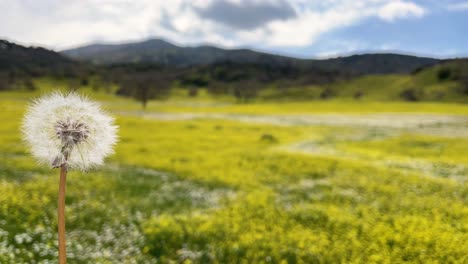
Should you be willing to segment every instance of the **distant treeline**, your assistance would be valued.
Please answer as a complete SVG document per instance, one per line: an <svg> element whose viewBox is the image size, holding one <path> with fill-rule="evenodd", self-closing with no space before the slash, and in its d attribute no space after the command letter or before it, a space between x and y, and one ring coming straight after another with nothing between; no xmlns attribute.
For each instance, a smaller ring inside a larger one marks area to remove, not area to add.
<svg viewBox="0 0 468 264"><path fill-rule="evenodd" d="M317 69L303 69L292 66L276 66L256 64L242 64L226 62L211 65L182 67L172 67L149 64L126 64L109 66L105 68L106 80L116 84L120 87L117 92L119 95L135 97L145 105L148 100L167 96L171 87L175 86L189 89L189 95L196 96L198 89L203 88L215 95L233 95L240 101L245 102L255 97L258 91L267 86L274 84L279 84L283 87L292 86L319 85L349 79L356 75L329 70Z"/></svg>
<svg viewBox="0 0 468 264"><path fill-rule="evenodd" d="M58 53L46 49L33 47L26 47L6 41L0 39L0 90L23 89L32 90L36 88L32 79L40 77L48 77L68 80L72 89L85 85L92 85L97 89L108 87L116 84L118 95L135 97L145 105L147 100L166 97L171 87L176 86L190 89L190 94L195 96L199 88L205 88L212 94L230 94L242 101L247 101L255 96L258 90L265 86L280 82L282 86L298 86L314 84L322 84L350 78L356 75L334 70L321 69L314 67L302 67L292 63L271 64L265 63L244 63L222 62L206 65L195 65L183 67L163 65L152 63L131 63L106 66L98 66L88 63L74 61Z"/></svg>
<svg viewBox="0 0 468 264"><path fill-rule="evenodd" d="M173 67L150 64L126 64L107 66L101 69L102 79L107 83L117 84L117 95L132 97L142 102L144 107L150 99L164 99L169 95L171 87L186 88L189 96L196 96L200 88L204 88L213 95L227 95L234 96L240 102L247 102L255 98L265 89L273 89L277 91L274 96L279 100L282 95L289 96L296 91L295 98L307 98L307 93L305 87L315 87L313 93L315 99L326 99L343 96L341 89L345 89L345 85L335 85L339 83L348 83L363 75L336 71L312 68L303 68L285 65L275 67L270 65L260 64L242 64L226 62L211 65L184 67ZM398 87L392 87L386 83L378 83L364 84L368 87L357 88L352 97L356 100L366 96L370 85L375 86L369 88L374 90L389 89L395 89L395 91L381 91L382 94L398 94L396 100L412 101L439 100L449 97L454 97L447 100L458 100L457 97L468 98L468 60L464 59L449 60L437 65L418 69L411 73L412 81ZM426 91L426 87L437 87L437 91ZM452 89L450 83L459 83ZM385 82L385 78L380 81Z"/></svg>
<svg viewBox="0 0 468 264"><path fill-rule="evenodd" d="M89 76L96 73L96 67L91 65L74 61L58 53L39 47L26 47L9 42L4 40L0 40L0 90L23 89L34 90L35 86L32 80L39 77L47 77L67 79L76 79Z"/></svg>
<svg viewBox="0 0 468 264"><path fill-rule="evenodd" d="M319 67L312 64L306 65L284 60L280 63L245 63L230 61L222 61L210 64L182 66L141 62L109 65L96 65L84 62L78 62L53 51L41 48L20 46L0 39L0 90L24 89L29 90L36 89L33 79L41 77L46 77L65 80L69 83L70 89L78 89L83 86L90 86L96 90L104 89L108 92L114 92L122 96L132 97L140 101L144 107L150 99L165 99L170 93L172 87L187 89L189 96L196 96L201 88L214 95L229 95L234 97L240 102L249 102L265 89L273 89L277 91L270 96L274 97L291 96L295 98L307 98L307 91L301 87L318 87L308 94L314 98L324 99L342 96L343 86L331 84L346 82L372 71L363 66L377 65L381 70L385 69L386 61L391 60L393 65L399 65L406 61L412 62L414 68L423 59L400 55L363 55L327 60L329 67ZM399 100L417 101L442 97L450 94L456 97L468 95L468 59L446 60L438 64L421 67L412 72L411 76L419 76L415 82L407 84L398 93ZM429 97L424 95L424 88L432 85L445 84L452 81L460 84L452 91L435 91L436 95ZM366 96L368 87L354 87L352 98L359 99ZM365 85L379 86L372 88L387 87L384 83L369 83ZM352 71L354 65L362 71Z"/></svg>

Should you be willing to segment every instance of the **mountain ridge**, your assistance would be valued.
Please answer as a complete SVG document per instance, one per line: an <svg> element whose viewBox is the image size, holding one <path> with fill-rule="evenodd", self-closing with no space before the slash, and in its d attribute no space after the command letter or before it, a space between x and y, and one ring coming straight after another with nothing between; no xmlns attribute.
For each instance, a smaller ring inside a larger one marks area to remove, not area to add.
<svg viewBox="0 0 468 264"><path fill-rule="evenodd" d="M153 63L167 66L186 67L227 62L242 64L266 64L276 66L289 66L305 68L318 68L326 70L334 70L352 72L359 74L409 73L419 68L433 65L443 61L439 59L402 54L384 53L359 54L323 59L306 59L268 53L245 48L233 49L227 49L208 45L192 46L179 46L161 39L150 39L140 42L134 42L115 44L92 44L62 51L61 53L74 59L105 65L127 63Z"/></svg>
<svg viewBox="0 0 468 264"><path fill-rule="evenodd" d="M76 62L68 57L54 51L39 47L34 46L30 47L23 46L9 41L0 39L0 70L9 70L14 69L28 71L34 70L55 69L75 64Z"/></svg>

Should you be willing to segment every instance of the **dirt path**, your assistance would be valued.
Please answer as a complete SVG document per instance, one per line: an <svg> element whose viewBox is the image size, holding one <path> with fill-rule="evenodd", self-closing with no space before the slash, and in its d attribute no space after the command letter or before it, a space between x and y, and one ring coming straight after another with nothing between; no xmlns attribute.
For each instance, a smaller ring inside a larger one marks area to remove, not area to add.
<svg viewBox="0 0 468 264"><path fill-rule="evenodd" d="M162 120L171 120L178 121L183 120L206 119L217 119L232 120L250 123L267 124L286 126L312 126L316 125L335 126L343 126L373 128L395 129L404 132L433 135L452 137L468 137L468 117L464 116L427 114L398 114L394 113L376 114L365 114L361 115L353 114L318 114L296 115L258 115L236 114L214 113L152 113L130 112L120 112L119 114L125 115L138 116L149 119Z"/></svg>
<svg viewBox="0 0 468 264"><path fill-rule="evenodd" d="M352 152L345 152L337 149L330 145L323 146L323 145L313 141L304 141L278 147L275 150L317 156L326 156L344 160L350 160L356 162L362 162L363 164L370 165L392 169L410 173L411 172L418 173L421 175L438 178L448 178L462 182L466 182L467 180L468 167L462 164L449 164L434 162L424 159L420 159L407 156L389 155L384 159L376 158Z"/></svg>

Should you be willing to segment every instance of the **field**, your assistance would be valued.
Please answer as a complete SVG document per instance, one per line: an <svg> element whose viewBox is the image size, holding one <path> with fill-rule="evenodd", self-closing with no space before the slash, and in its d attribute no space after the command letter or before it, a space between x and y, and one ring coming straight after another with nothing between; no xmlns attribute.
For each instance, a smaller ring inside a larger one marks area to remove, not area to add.
<svg viewBox="0 0 468 264"><path fill-rule="evenodd" d="M236 104L228 101L175 99L164 102L151 102L145 111L134 101L104 94L87 92L91 97L100 101L108 111L115 115L120 129L120 140L115 153L102 168L85 173L71 171L67 184L67 238L69 263L402 263L468 263L468 105L451 103L426 103L333 101ZM37 165L22 143L19 129L27 101L40 93L2 92L0 100L0 263L55 263L57 258L56 225L56 205L59 171Z"/></svg>

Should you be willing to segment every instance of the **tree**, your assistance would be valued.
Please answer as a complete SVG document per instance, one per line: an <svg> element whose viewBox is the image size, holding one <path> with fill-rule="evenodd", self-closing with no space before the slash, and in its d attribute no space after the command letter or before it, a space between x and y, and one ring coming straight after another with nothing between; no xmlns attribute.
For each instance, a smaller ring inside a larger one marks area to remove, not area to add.
<svg viewBox="0 0 468 264"><path fill-rule="evenodd" d="M10 82L9 77L7 73L0 72L0 91L9 89L10 87Z"/></svg>
<svg viewBox="0 0 468 264"><path fill-rule="evenodd" d="M437 73L438 80L441 81L447 80L451 77L452 73L451 69L445 67L440 69L439 70Z"/></svg>
<svg viewBox="0 0 468 264"><path fill-rule="evenodd" d="M257 93L260 88L260 84L252 80L247 80L243 81L240 81L234 84L233 89L233 94L240 103L246 103L250 101L254 98L256 97Z"/></svg>
<svg viewBox="0 0 468 264"><path fill-rule="evenodd" d="M147 72L137 72L126 75L120 83L120 88L117 93L121 95L130 96L141 102L143 108L145 109L149 100L154 99L163 99L168 96L171 82L171 79L166 75L159 72L153 71Z"/></svg>
<svg viewBox="0 0 468 264"><path fill-rule="evenodd" d="M30 78L28 78L24 80L24 84L25 88L29 91L35 91L37 88L34 83Z"/></svg>
<svg viewBox="0 0 468 264"><path fill-rule="evenodd" d="M404 100L406 101L410 101L415 102L420 100L421 96L422 96L420 91L417 90L419 89L413 88L407 88L400 93L400 97Z"/></svg>

